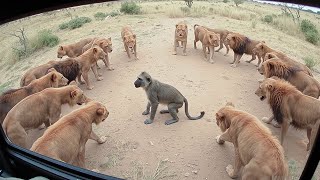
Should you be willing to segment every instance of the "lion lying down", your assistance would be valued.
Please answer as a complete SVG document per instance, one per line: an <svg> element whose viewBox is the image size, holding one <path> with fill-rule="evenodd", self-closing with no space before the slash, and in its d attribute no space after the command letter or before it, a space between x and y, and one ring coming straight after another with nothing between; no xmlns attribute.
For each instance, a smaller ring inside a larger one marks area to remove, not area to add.
<svg viewBox="0 0 320 180"><path fill-rule="evenodd" d="M28 85L18 89L13 89L3 93L0 97L0 121L1 125L6 116L9 111L19 102L26 97L30 95L41 91L46 88L53 87L58 88L56 87L68 85L67 84L68 81L61 73L57 72L54 68L50 68L48 74L36 80L35 80Z"/></svg>
<svg viewBox="0 0 320 180"><path fill-rule="evenodd" d="M216 122L223 134L217 137L217 143L222 144L226 141L233 143L235 150L235 161L234 166L230 165L226 166L226 171L231 178L237 178L240 172L241 167L244 166L242 173L242 179L245 180L279 179L283 180L287 178L288 174L288 168L284 156L284 152L278 140L271 134L270 130L266 127L254 116L246 112L235 109L233 103L227 103L227 105L216 112Z"/></svg>
<svg viewBox="0 0 320 180"><path fill-rule="evenodd" d="M13 107L8 113L2 125L4 132L13 143L25 148L27 147L26 140L27 132L29 129L33 129L37 128L44 123L46 127L48 127L59 119L61 114L61 106L64 104L68 104L72 106L76 104L80 105L86 102L87 99L82 90L78 87L74 85L68 85L68 86L57 88L48 88L41 91L37 93L31 95L25 98Z"/></svg>
<svg viewBox="0 0 320 180"><path fill-rule="evenodd" d="M307 135L309 141L307 145L307 151L311 148L317 132L317 127L319 127L320 121L320 101L313 97L306 95L301 92L295 87L288 82L274 76L270 78L267 78L260 82L259 88L256 91L256 96L257 94L262 102L266 98L271 108L276 121L281 125L281 144L283 144L284 138L288 130L290 124L299 129L308 129Z"/></svg>
<svg viewBox="0 0 320 180"><path fill-rule="evenodd" d="M44 132L43 136L36 140L32 146L30 150L55 159L80 167L85 168L85 145L88 139L95 139L96 137L92 130L92 123L98 124L104 121L108 117L109 113L105 106L99 102L91 101L83 107L73 111L70 113L64 116L51 126ZM107 140L104 136L102 143L103 143Z"/></svg>

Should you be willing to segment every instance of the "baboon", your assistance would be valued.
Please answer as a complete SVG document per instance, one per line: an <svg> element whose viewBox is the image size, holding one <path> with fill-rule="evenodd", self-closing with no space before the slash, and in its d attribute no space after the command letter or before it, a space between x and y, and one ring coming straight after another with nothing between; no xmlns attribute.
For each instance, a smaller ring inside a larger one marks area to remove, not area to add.
<svg viewBox="0 0 320 180"><path fill-rule="evenodd" d="M179 119L177 115L178 109L182 107L185 102L185 113L187 117L191 120L196 120L200 119L204 116L205 112L203 110L200 115L201 116L195 117L190 117L188 110L188 102L186 98L174 87L168 84L162 83L157 80L152 78L147 72L142 72L138 77L134 84L136 88L142 87L146 91L147 97L149 101L147 104L146 110L141 114L145 115L149 114L151 107L151 112L150 119L147 119L143 122L146 124L150 124L153 122L157 108L159 103L168 105L168 110L161 110L160 113L162 114L166 113L170 113L173 119L167 120L164 125L169 125L175 123L179 121Z"/></svg>

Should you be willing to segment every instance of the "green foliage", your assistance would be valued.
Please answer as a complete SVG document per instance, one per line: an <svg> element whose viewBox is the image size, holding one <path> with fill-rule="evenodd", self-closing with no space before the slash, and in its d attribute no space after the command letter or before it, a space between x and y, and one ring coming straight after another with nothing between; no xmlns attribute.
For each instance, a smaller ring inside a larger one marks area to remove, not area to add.
<svg viewBox="0 0 320 180"><path fill-rule="evenodd" d="M186 7L180 7L180 9L185 15L190 14L191 10L190 8Z"/></svg>
<svg viewBox="0 0 320 180"><path fill-rule="evenodd" d="M271 23L273 22L273 16L271 15L266 15L263 19L264 22Z"/></svg>
<svg viewBox="0 0 320 180"><path fill-rule="evenodd" d="M139 6L134 2L125 2L121 4L120 12L124 13L125 14L140 14L141 12L141 7Z"/></svg>
<svg viewBox="0 0 320 180"><path fill-rule="evenodd" d="M100 21L105 19L107 16L107 14L106 13L98 12L94 14L94 16L96 20L100 20Z"/></svg>
<svg viewBox="0 0 320 180"><path fill-rule="evenodd" d="M108 14L112 17L114 17L120 15L120 13L116 11L112 11L112 12Z"/></svg>
<svg viewBox="0 0 320 180"><path fill-rule="evenodd" d="M228 0L223 0L223 3L228 3L230 1Z"/></svg>
<svg viewBox="0 0 320 180"><path fill-rule="evenodd" d="M51 30L45 29L43 30L38 32L37 36L30 40L30 44L32 48L32 49L36 50L41 48L44 47L52 47L56 46L59 42L59 37L53 34Z"/></svg>
<svg viewBox="0 0 320 180"><path fill-rule="evenodd" d="M240 3L241 4L245 2L245 0L244 0L233 0L237 7Z"/></svg>
<svg viewBox="0 0 320 180"><path fill-rule="evenodd" d="M304 33L306 40L307 41L311 43L316 45L318 43L319 39L319 33L315 25L309 20L308 20L305 19L301 21L300 28L303 33Z"/></svg>
<svg viewBox="0 0 320 180"><path fill-rule="evenodd" d="M315 59L311 57L307 57L303 58L304 61L306 66L310 69L313 69L316 65L320 64L318 63L320 62Z"/></svg>
<svg viewBox="0 0 320 180"><path fill-rule="evenodd" d="M193 0L184 0L186 4L189 8L191 8L193 3Z"/></svg>
<svg viewBox="0 0 320 180"><path fill-rule="evenodd" d="M59 25L59 29L64 30L62 29L67 29L67 28L71 30L74 29L82 27L83 24L88 23L92 21L91 18L87 17L77 17L73 19L68 22L63 23Z"/></svg>

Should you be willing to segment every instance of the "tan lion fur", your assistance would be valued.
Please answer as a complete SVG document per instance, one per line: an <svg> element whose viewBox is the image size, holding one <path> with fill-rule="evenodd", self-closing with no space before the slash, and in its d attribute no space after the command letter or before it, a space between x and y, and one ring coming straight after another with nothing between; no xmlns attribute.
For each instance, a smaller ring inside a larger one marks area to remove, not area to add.
<svg viewBox="0 0 320 180"><path fill-rule="evenodd" d="M267 78L260 82L259 88L255 92L257 96L259 96L261 100L267 99L269 104L271 108L276 121L281 125L281 144L283 144L284 138L286 134L290 124L299 129L307 129L308 142L307 149L308 151L312 146L313 142L316 132L317 126L319 126L320 120L320 101L313 97L304 94L291 84L283 79L275 78L274 76L270 78Z"/></svg>
<svg viewBox="0 0 320 180"><path fill-rule="evenodd" d="M186 49L188 33L188 28L187 24L183 22L180 22L176 24L174 38L174 44L173 55L177 55L177 51L176 48L179 47L179 42L181 43L181 47L183 47L183 55L186 56Z"/></svg>
<svg viewBox="0 0 320 180"><path fill-rule="evenodd" d="M96 62L100 59L101 59L105 58L106 54L103 50L103 49L98 46L93 46L82 54L74 59L78 62L80 67L80 71L78 75L78 82L82 84L86 84L88 90L89 88L89 90L93 89L93 87L89 81L88 73L91 67L96 79L99 81L103 80L103 78L98 74L97 69ZM84 83L81 79L81 75L82 76L85 82Z"/></svg>
<svg viewBox="0 0 320 180"><path fill-rule="evenodd" d="M3 129L5 133L12 142L22 147L26 148L26 138L28 130L37 128L44 123L46 127L48 127L59 119L61 112L61 106L64 104L68 104L71 106L78 104L80 105L86 102L87 99L82 90L78 87L74 85L68 85L68 86L57 88L47 88L37 93L31 95L25 98L15 105L8 113L2 125Z"/></svg>
<svg viewBox="0 0 320 180"><path fill-rule="evenodd" d="M33 81L28 85L18 89L12 89L3 93L0 97L0 121L1 125L6 116L9 111L19 102L26 97L30 95L41 91L46 88L53 87L57 88L58 87L67 85L68 79L66 79L63 75L52 68L48 74L38 79Z"/></svg>
<svg viewBox="0 0 320 180"><path fill-rule="evenodd" d="M194 33L195 37L194 42L194 48L197 49L196 43L200 40L202 44L203 51L205 59L207 59L207 55L206 50L207 48L210 54L209 59L210 64L211 63L214 63L213 57L214 53L214 48L219 46L219 35L213 32L209 31L205 28L204 27L197 24L195 24L194 27Z"/></svg>
<svg viewBox="0 0 320 180"><path fill-rule="evenodd" d="M82 52L83 53L90 48L96 45L103 49L103 50L106 54L105 58L103 59L102 59L105 65L108 69L109 70L114 70L114 68L110 66L110 61L108 53L111 53L113 51L111 37L107 38L94 38L91 42L87 44L83 47ZM97 68L101 68L98 65L97 63Z"/></svg>
<svg viewBox="0 0 320 180"><path fill-rule="evenodd" d="M252 55L252 56L251 60L245 61L249 63L252 61L256 59L256 55L258 58L258 62L256 66L260 66L259 65L261 62L261 58L259 54L257 55L254 54L253 51L254 48L260 41L250 39L247 37L241 34L237 33L229 33L226 38L225 43L225 44L229 45L230 48L233 49L234 53L234 59L231 66L233 67L237 67L243 54L245 54Z"/></svg>
<svg viewBox="0 0 320 180"><path fill-rule="evenodd" d="M129 60L131 57L130 52L134 54L135 55L135 59L138 60L137 54L137 50L136 34L134 34L130 27L126 26L122 28L121 35L123 42L125 50L127 53L128 58L129 56Z"/></svg>
<svg viewBox="0 0 320 180"><path fill-rule="evenodd" d="M225 44L225 40L228 34L231 33L232 33L232 32L225 29L214 29L204 26L203 27L210 31L220 35L220 45L219 49L216 50L216 52L219 52L224 46L222 45L225 45L226 49L227 49L225 55L223 56L226 56L229 52L229 46Z"/></svg>
<svg viewBox="0 0 320 180"><path fill-rule="evenodd" d="M265 60L272 59L272 58L276 58L280 59L284 62L288 64L288 66L292 67L293 68L297 68L303 70L307 75L312 76L313 76L312 71L305 65L290 58L285 55L284 56L274 52L267 52L265 56Z"/></svg>
<svg viewBox="0 0 320 180"><path fill-rule="evenodd" d="M80 167L85 168L85 145L88 139L91 138L92 130L92 123L98 124L102 122L108 117L109 113L106 107L102 104L98 102L91 101L83 107L73 111L70 113L64 116L51 126L44 132L43 136L36 140L33 144L30 150L55 159Z"/></svg>
<svg viewBox="0 0 320 180"><path fill-rule="evenodd" d="M233 143L235 150L235 161L234 166L230 165L226 166L226 171L231 178L237 178L239 175L241 167L244 166L242 173L242 179L246 180L257 179L286 179L288 176L288 167L284 155L283 149L276 137L274 137L269 129L265 126L254 116L246 112L236 109L232 103L226 103L228 104L217 111L216 116L216 122L223 134L216 138L218 143L222 144L226 141Z"/></svg>
<svg viewBox="0 0 320 180"><path fill-rule="evenodd" d="M85 38L87 39L83 39L75 43L70 44L66 45L62 45L58 47L57 53L57 57L60 58L61 58L66 55L67 56L71 58L77 57L78 56L82 54L82 50L85 45L89 43L94 39L92 38Z"/></svg>

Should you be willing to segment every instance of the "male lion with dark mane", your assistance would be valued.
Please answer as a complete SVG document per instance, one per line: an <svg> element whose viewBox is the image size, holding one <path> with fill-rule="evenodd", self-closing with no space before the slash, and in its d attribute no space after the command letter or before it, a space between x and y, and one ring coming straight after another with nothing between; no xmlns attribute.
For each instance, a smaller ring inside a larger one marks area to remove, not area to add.
<svg viewBox="0 0 320 180"><path fill-rule="evenodd" d="M238 33L229 33L226 38L225 43L225 44L230 46L231 50L232 48L234 52L234 59L232 63L231 67L237 67L243 54L245 54L252 55L252 59L245 62L251 63L250 62L256 59L256 55L253 53L253 49L260 41L250 39L247 37ZM259 65L261 62L261 58L259 54L258 55L258 64L255 66L259 66Z"/></svg>
<svg viewBox="0 0 320 180"><path fill-rule="evenodd" d="M239 175L241 167L244 166L242 173L242 179L250 180L254 179L258 180L265 179L272 179L285 180L288 176L288 169L286 161L284 157L284 151L277 138L273 136L269 129L262 124L256 117L246 112L236 109L233 104L229 102L216 113L216 123L224 134L217 136L217 143L222 144L226 141L233 143L235 150L235 161L234 166L229 165L225 168L230 178L237 178Z"/></svg>
<svg viewBox="0 0 320 180"><path fill-rule="evenodd" d="M260 97L261 102L266 98L271 108L276 121L281 125L281 144L283 144L284 138L288 130L290 124L299 129L307 129L307 135L309 141L307 145L307 151L309 151L312 147L315 136L320 123L320 101L313 97L306 95L301 92L287 81L274 77L267 78L260 82L259 88L256 90L255 94Z"/></svg>
<svg viewBox="0 0 320 180"><path fill-rule="evenodd" d="M179 47L179 42L181 43L181 47L183 47L183 55L185 56L187 55L186 50L187 41L188 33L188 28L187 24L183 22L178 22L180 23L176 24L175 32L174 37L174 44L173 55L177 55L177 53L176 48Z"/></svg>
<svg viewBox="0 0 320 180"><path fill-rule="evenodd" d="M293 85L300 91L304 94L315 98L318 99L320 95L320 84L316 79L311 76L307 75L305 72L300 69L293 67L288 66L288 64L287 64L278 58L273 58L264 62L259 66L258 70L261 75L264 75L265 78L269 78L273 76L283 79L289 82ZM269 118L263 117L262 121L269 124L274 118L273 116ZM276 123L272 125L276 126L274 127L281 127Z"/></svg>
<svg viewBox="0 0 320 180"><path fill-rule="evenodd" d="M280 59L284 62L289 66L291 66L291 67L300 69L305 73L310 76L313 76L312 71L305 65L286 56L280 55L274 52L270 52L265 54L265 60L270 60L268 59L276 58Z"/></svg>

